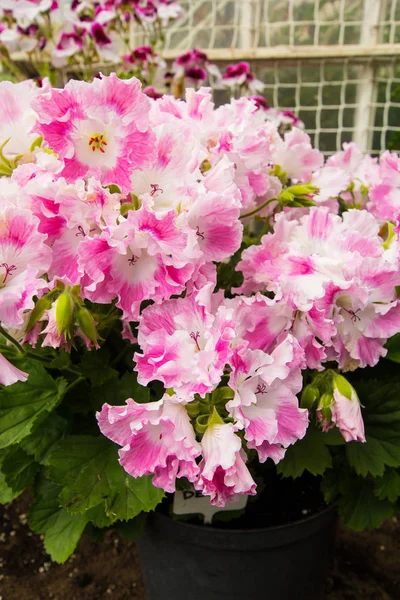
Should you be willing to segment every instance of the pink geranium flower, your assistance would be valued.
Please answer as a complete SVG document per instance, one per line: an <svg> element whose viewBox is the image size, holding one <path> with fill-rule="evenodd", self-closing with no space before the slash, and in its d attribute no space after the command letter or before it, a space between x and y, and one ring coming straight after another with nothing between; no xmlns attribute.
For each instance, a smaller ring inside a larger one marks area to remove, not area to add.
<svg viewBox="0 0 400 600"><path fill-rule="evenodd" d="M226 502L236 500L241 494L256 495L256 486L246 465L246 456L242 448L241 439L236 435L234 425L230 423L211 423L202 437L201 448L203 458L199 465L200 473L199 479L195 483L195 487L205 495L210 497L211 504L218 506L225 506Z"/></svg>
<svg viewBox="0 0 400 600"><path fill-rule="evenodd" d="M294 127L291 131L285 133L284 140L277 138L272 150L273 159L273 163L280 166L287 174L291 178L296 180L305 182L310 180L312 173L322 167L324 161L322 153L319 150L312 148L310 137L303 130Z"/></svg>
<svg viewBox="0 0 400 600"><path fill-rule="evenodd" d="M32 298L47 285L45 280L40 277L47 271L51 261L51 249L45 244L46 236L38 232L38 219L28 211L10 206L4 206L0 212L0 321L11 327L17 327L23 322L23 311L33 308L34 303Z"/></svg>
<svg viewBox="0 0 400 600"><path fill-rule="evenodd" d="M22 371L13 365L0 353L0 384L7 386L11 385L19 381L25 382L28 378L28 374Z"/></svg>
<svg viewBox="0 0 400 600"><path fill-rule="evenodd" d="M130 211L125 219L121 218L118 225L105 229L101 234L91 238L87 235L79 250L79 264L91 280L85 289L86 295L96 302L106 303L117 297L118 301L117 306L123 310L125 319L138 320L141 301L151 299L157 302L183 291L186 283L192 274L194 267L191 260L184 256L188 246L188 237L185 232L176 227L173 213L169 213L159 219L143 206L139 211Z"/></svg>
<svg viewBox="0 0 400 600"><path fill-rule="evenodd" d="M237 350L232 361L232 370L229 385L235 392L233 400L228 403L227 408L240 429L245 429L245 437L249 447L257 450L261 463L270 457L276 462L283 458L286 448L304 436L308 425L308 411L299 407L296 395L302 388L302 380L300 368L303 364L303 353L297 341L290 335L285 337L270 355L258 350Z"/></svg>
<svg viewBox="0 0 400 600"><path fill-rule="evenodd" d="M345 378L340 375L335 375L333 382L333 396L331 404L323 411L317 409L317 416L321 424L322 430L326 432L336 425L340 430L346 442L355 441L362 442L366 442L365 431L361 410L360 402L355 390L348 382Z"/></svg>
<svg viewBox="0 0 400 600"><path fill-rule="evenodd" d="M167 388L173 388L183 396L187 396L189 401L191 395L198 393L203 396L217 386L221 379L225 366L231 356L230 343L234 335L235 324L232 319L232 310L226 308L221 302L220 296L211 294L212 285L208 286L196 294L183 298L174 299L146 308L141 315L138 331L138 338L143 354L136 353L134 357L138 374L138 381L143 385L154 379L162 381Z"/></svg>
<svg viewBox="0 0 400 600"><path fill-rule="evenodd" d="M34 131L34 127L38 118L32 107L33 99L41 93L33 81L26 81L14 84L8 81L2 81L0 84L0 145L5 143L3 152L6 157L11 159L21 155L26 159L30 154L32 144L38 136Z"/></svg>
<svg viewBox="0 0 400 600"><path fill-rule="evenodd" d="M185 477L193 483L197 480L199 469L195 460L200 454L201 448L195 438L195 434L184 406L176 396L165 395L160 401L146 404L138 404L131 399L127 400L126 406L120 407L113 407L105 404L97 417L102 433L123 447L119 452L120 462L127 472L134 477L140 477L144 475L154 475L152 482L156 486L174 493L176 478Z"/></svg>
<svg viewBox="0 0 400 600"><path fill-rule="evenodd" d="M150 101L140 89L140 82L135 78L128 80L120 80L114 74L89 83L70 81L62 90L54 89L38 98L34 105L38 115L37 131L64 162L62 174L68 182L87 175L96 176L103 185L112 184L118 185L125 192L130 192L130 176L135 169L146 167L153 162L155 155L154 137L149 129L149 117Z"/></svg>

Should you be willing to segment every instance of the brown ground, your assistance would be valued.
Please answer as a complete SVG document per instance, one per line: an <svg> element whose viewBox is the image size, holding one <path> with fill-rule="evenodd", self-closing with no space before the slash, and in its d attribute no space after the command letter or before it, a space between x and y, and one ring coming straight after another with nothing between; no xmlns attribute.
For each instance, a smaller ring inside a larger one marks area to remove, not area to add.
<svg viewBox="0 0 400 600"><path fill-rule="evenodd" d="M113 600L145 600L145 594L134 543L119 539L114 532L108 531L103 542L96 542L85 536L75 554L63 565L53 564L43 550L40 537L32 534L26 522L23 503L19 501L8 507L0 507L0 600L100 600L109 598ZM340 528L334 564L328 580L326 600L400 600L400 521L393 517L378 531L359 534Z"/></svg>

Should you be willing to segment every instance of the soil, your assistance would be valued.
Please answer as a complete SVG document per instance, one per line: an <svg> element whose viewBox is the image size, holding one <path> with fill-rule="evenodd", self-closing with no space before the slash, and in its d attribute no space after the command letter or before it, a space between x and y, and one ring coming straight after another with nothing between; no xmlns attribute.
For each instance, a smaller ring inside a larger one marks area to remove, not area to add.
<svg viewBox="0 0 400 600"><path fill-rule="evenodd" d="M26 504L23 498L10 505L0 507L0 600L108 600L146 600L145 592L138 562L138 558L134 543L122 539L112 530L106 532L103 540L98 542L84 535L77 550L64 565L53 564L44 551L41 538L32 534L27 523ZM372 532L356 533L339 526L335 558L327 583L326 600L400 600L400 516L387 521L379 530Z"/></svg>

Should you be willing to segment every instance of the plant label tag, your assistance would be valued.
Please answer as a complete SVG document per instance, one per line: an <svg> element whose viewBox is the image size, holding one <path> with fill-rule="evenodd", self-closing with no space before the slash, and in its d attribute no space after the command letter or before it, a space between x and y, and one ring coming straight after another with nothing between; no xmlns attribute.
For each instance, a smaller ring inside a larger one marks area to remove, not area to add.
<svg viewBox="0 0 400 600"><path fill-rule="evenodd" d="M174 495L173 509L173 513L178 515L193 514L202 514L204 517L204 524L211 524L213 516L218 512L240 510L246 507L248 499L248 495L242 495L237 501L229 502L223 507L217 507L210 504L209 498L202 495L201 492L194 490L188 490L186 491L176 491Z"/></svg>

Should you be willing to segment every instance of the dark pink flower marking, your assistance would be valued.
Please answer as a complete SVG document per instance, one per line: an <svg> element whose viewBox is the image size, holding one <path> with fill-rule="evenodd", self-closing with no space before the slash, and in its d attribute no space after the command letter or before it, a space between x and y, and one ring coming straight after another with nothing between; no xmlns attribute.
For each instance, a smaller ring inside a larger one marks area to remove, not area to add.
<svg viewBox="0 0 400 600"><path fill-rule="evenodd" d="M361 310L359 309L355 310L357 311L349 310L343 308L343 310L350 315L352 322L356 323L356 322L361 320L361 318L356 314Z"/></svg>
<svg viewBox="0 0 400 600"><path fill-rule="evenodd" d="M196 235L199 237L203 240L205 239L204 232L200 232L199 226L197 226L196 229Z"/></svg>
<svg viewBox="0 0 400 600"><path fill-rule="evenodd" d="M196 333L192 332L191 331L190 336L194 341L199 352L201 350L199 345L198 340L200 336L200 333L197 331Z"/></svg>
<svg viewBox="0 0 400 600"><path fill-rule="evenodd" d="M5 274L2 282L3 284L6 283L7 278L11 273L17 269L18 268L14 265L9 266L7 263L2 263L1 266L4 267L5 271Z"/></svg>
<svg viewBox="0 0 400 600"><path fill-rule="evenodd" d="M262 383L263 384L258 384L257 388L255 393L258 394L266 394L267 392L267 388L266 384Z"/></svg>
<svg viewBox="0 0 400 600"><path fill-rule="evenodd" d="M152 190L150 194L153 197L156 193L157 192L163 193L163 191L159 186L158 184L150 184L150 186Z"/></svg>

